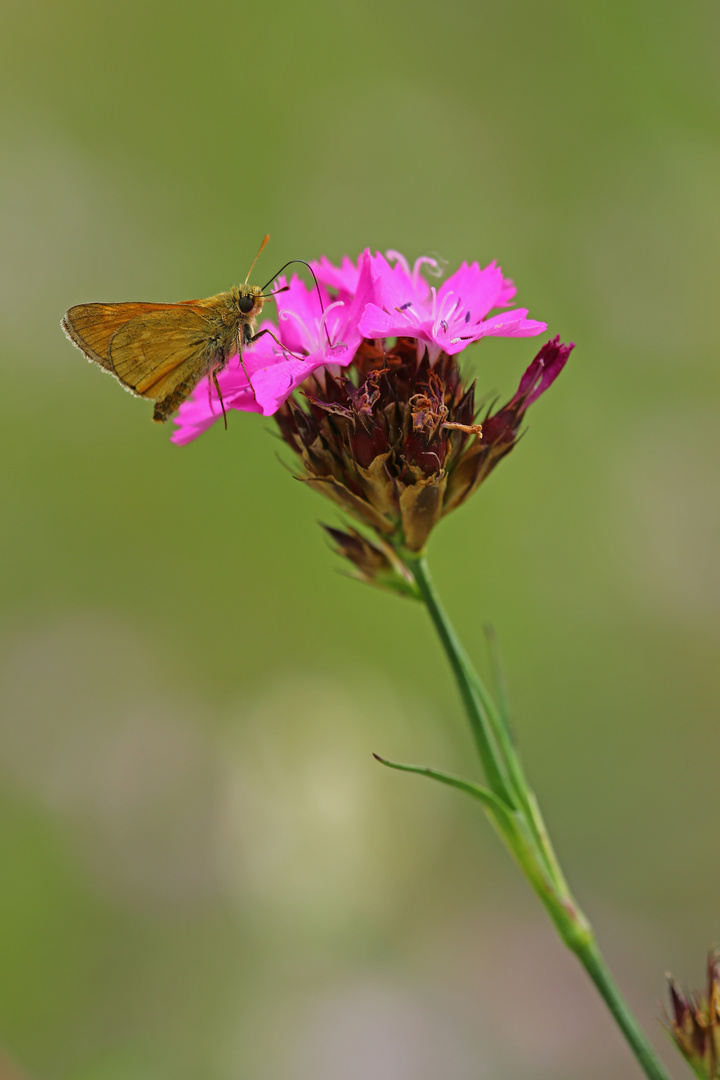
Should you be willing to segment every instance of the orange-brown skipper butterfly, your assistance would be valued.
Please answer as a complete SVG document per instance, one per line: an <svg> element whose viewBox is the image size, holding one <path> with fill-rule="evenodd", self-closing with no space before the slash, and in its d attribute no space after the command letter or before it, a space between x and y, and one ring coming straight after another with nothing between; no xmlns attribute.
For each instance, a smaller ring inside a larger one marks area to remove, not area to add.
<svg viewBox="0 0 720 1080"><path fill-rule="evenodd" d="M242 348L254 340L257 320L265 302L264 287L246 284L256 260L270 237L266 235L243 284L208 298L169 304L136 302L111 304L93 303L74 306L67 311L61 324L66 335L89 359L114 376L130 392L155 402L153 421L164 422L178 408L204 376L210 375L223 405L216 373L223 368L229 357L237 353L242 365Z"/></svg>

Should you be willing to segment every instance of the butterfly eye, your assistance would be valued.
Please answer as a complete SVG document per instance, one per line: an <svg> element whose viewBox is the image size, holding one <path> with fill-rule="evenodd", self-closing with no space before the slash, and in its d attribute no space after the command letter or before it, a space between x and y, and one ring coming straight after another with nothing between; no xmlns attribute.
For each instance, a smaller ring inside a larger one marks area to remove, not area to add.
<svg viewBox="0 0 720 1080"><path fill-rule="evenodd" d="M246 296L241 296L238 300L238 307L240 312L244 314L249 314L253 309L255 301L255 297L251 295Z"/></svg>

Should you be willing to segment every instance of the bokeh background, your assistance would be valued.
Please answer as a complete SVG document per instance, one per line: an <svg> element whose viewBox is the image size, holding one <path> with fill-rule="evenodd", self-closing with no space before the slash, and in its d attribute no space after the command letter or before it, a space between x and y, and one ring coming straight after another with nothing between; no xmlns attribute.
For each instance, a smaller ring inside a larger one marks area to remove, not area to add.
<svg viewBox="0 0 720 1080"><path fill-rule="evenodd" d="M422 609L348 581L316 525L336 513L280 466L271 421L241 415L181 450L150 419L151 409L89 366L58 329L65 308L88 300L172 300L212 294L242 279L265 231L272 234L255 276L264 282L286 259L355 254L365 247L499 262L519 285L519 301L578 347L561 379L531 412L529 434L473 501L437 529L430 551L435 577L469 649L484 664L483 623L492 621L502 643L525 760L574 887L626 992L677 1077L685 1070L658 1024L666 969L699 986L706 947L720 939L718 853L719 386L720 181L718 3L422 0L277 0L273 3L6 0L0 44L0 258L2 502L0 933L0 1021L5 1077L70 1080L612 1080L640 1075L618 1034L476 807L455 793L380 768L370 751L474 774L470 744L454 689ZM484 394L510 395L538 343L488 339L466 355Z"/></svg>

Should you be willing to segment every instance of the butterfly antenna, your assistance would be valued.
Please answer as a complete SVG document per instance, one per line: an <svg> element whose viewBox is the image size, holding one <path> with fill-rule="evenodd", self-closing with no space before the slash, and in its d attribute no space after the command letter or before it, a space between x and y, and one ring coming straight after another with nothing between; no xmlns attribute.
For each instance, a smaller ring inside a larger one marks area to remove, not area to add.
<svg viewBox="0 0 720 1080"><path fill-rule="evenodd" d="M244 284L247 284L251 273L254 267L256 262L263 250L269 240L269 234L266 234L254 259L249 270L245 280Z"/></svg>
<svg viewBox="0 0 720 1080"><path fill-rule="evenodd" d="M262 288L263 294L265 288L269 286L289 265L298 264L304 265L310 272L314 280L319 300L321 312L324 316L324 308L322 296L317 278L311 265L304 260L294 259L288 262L275 274L271 278ZM331 343L327 327L325 325L325 332L329 347ZM277 291L285 291L284 289Z"/></svg>

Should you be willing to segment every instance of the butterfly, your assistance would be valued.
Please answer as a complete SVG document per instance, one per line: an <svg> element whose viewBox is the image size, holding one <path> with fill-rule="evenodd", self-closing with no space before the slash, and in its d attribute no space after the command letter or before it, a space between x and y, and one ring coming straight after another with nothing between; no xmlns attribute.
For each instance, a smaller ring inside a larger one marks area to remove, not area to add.
<svg viewBox="0 0 720 1080"><path fill-rule="evenodd" d="M153 421L166 422L205 376L211 376L228 426L217 376L229 358L237 354L243 367L242 350L267 331L256 332L256 322L267 298L262 287L246 284L251 272L268 239L266 235L243 284L208 298L171 303L93 303L76 305L67 311L61 323L66 336L92 361L111 374L129 391L154 402Z"/></svg>

